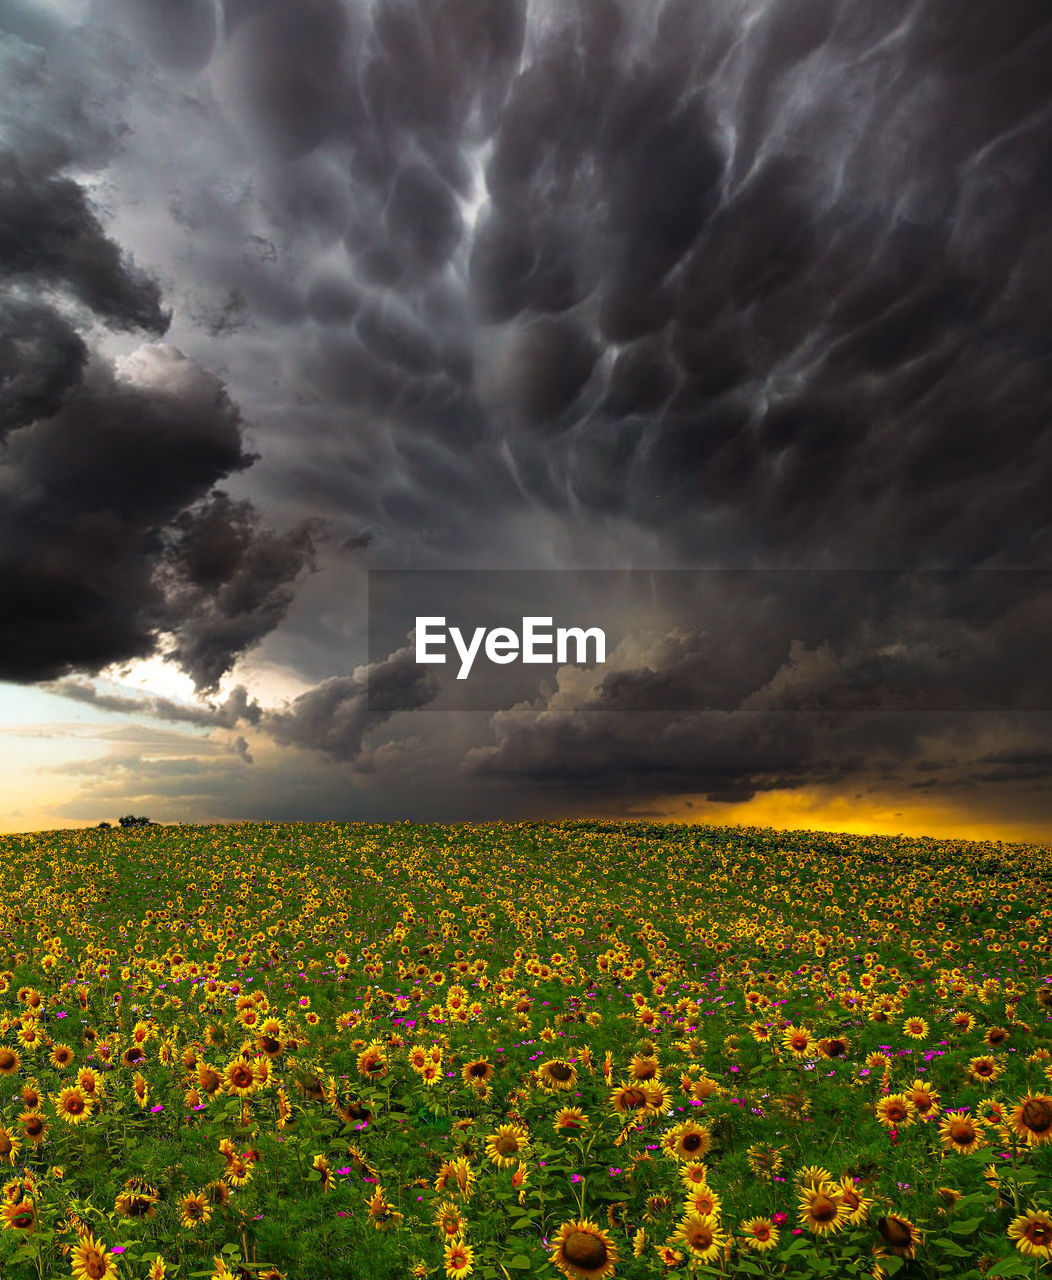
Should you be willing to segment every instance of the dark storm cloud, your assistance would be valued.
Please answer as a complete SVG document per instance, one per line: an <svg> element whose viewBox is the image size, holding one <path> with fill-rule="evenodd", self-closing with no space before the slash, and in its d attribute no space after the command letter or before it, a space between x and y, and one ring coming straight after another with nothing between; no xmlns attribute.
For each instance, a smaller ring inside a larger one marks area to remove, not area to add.
<svg viewBox="0 0 1052 1280"><path fill-rule="evenodd" d="M41 569L17 598L31 620L16 668L28 679L150 650L157 626L174 634L177 657L204 686L281 619L312 534L266 535L246 507L207 495L230 475L293 515L325 515L347 552L368 565L553 564L1012 568L1050 565L1052 372L1047 304L1052 278L1052 19L1044 0L973 0L963 9L925 0L653 0L375 0L228 0L224 3L100 0L94 11L113 48L97 57L95 86L124 81L138 132L120 129L122 105L108 102L104 124L40 128L7 175L11 303L23 309L0 332L10 457L41 474L18 555ZM1042 767L977 757L1036 750L1049 596L1047 581L1003 576L931 590L891 577L884 597L852 590L742 604L715 667L688 653L621 670L603 686L498 720L496 747L472 759L478 773L603 787L602 775L727 795L905 760L947 765L926 776ZM169 483L143 465L85 468L101 498L86 513L72 503L75 420L108 385L118 409L133 397L167 449L175 412L169 393L107 384L76 314L86 306L113 328L162 324L161 296L105 231L68 169L81 154L131 186L121 225L137 233L135 263L165 263L181 337L197 364L217 366L259 427L253 471L237 423L217 401L191 420ZM355 759L368 726L355 677L336 676L273 724L285 740ZM19 83L44 94L46 60L24 52L36 40L57 63L54 24L17 5ZM631 735L617 719L657 679L683 695L684 716ZM972 731L973 748L925 742L925 701L950 738ZM339 672L346 631L316 621ZM68 658L47 657L51 636L69 635ZM953 671L966 689L952 712Z"/></svg>
<svg viewBox="0 0 1052 1280"><path fill-rule="evenodd" d="M155 652L162 632L174 636L173 657L203 688L211 688L236 657L279 622L290 602L292 583L309 564L313 537L309 524L282 535L264 528L252 506L213 491L214 484L252 463L243 446L239 413L216 378L198 369L171 347L142 348L122 378L101 360L91 363L56 413L11 433L0 461L0 484L5 498L0 519L0 582L7 604L0 626L0 675L18 681L49 679L77 670L86 671Z"/></svg>
<svg viewBox="0 0 1052 1280"><path fill-rule="evenodd" d="M218 99L252 135L276 255L265 296L235 263L209 262L252 313L289 329L284 375L322 405L325 459L340 452L341 421L359 482L334 503L323 465L273 483L288 499L378 531L377 546L415 547L415 554L469 554L480 523L496 529L529 513L577 523L620 519L669 561L927 566L1047 563L1051 451L1042 447L1052 406L1046 313L1052 200L1048 63L1052 23L1041 4L977 2L951 21L922 0L731 4L522 3L517 0L384 0L374 5L314 0L305 8L230 0L210 74ZM409 454L423 436L439 444L440 472L391 469L391 451Z"/></svg>
<svg viewBox="0 0 1052 1280"><path fill-rule="evenodd" d="M252 725L258 723L263 711L242 686L235 687L222 703L205 706L196 706L157 696L137 697L102 693L95 686L84 680L66 679L46 686L51 693L95 707L100 710L147 716L166 721L186 723L209 728L232 728L242 722Z"/></svg>
<svg viewBox="0 0 1052 1280"><path fill-rule="evenodd" d="M279 743L316 750L343 761L352 762L362 756L364 736L399 712L417 709L428 704L436 695L437 685L432 672L415 664L415 648L407 646L381 660L359 669L351 677L334 677L299 696L287 708L266 713L261 720L261 728Z"/></svg>
<svg viewBox="0 0 1052 1280"><path fill-rule="evenodd" d="M0 587L6 600L0 628L0 678L18 681L47 679L157 652L162 635L171 638L171 655L201 688L212 688L234 660L280 622L290 602L293 582L310 563L314 527L308 522L283 535L266 528L250 502L234 502L214 487L255 461L244 447L242 416L221 382L171 347L145 346L118 365L100 351L101 332L162 336L170 326L157 279L140 269L106 229L82 179L65 172L72 163L95 170L113 155L123 130L84 65L71 69L72 91L58 82L72 55L61 31L44 23L35 31L20 7L0 13L0 61L25 93L22 112L6 103L0 117ZM144 5L140 23L164 21Z"/></svg>
<svg viewBox="0 0 1052 1280"><path fill-rule="evenodd" d="M918 785L949 788L963 781L1014 782L1052 778L1052 757L1041 745L1052 715L1052 680L1040 655L1052 639L1049 574L1021 573L1009 603L999 574L987 574L984 592L973 574L801 574L716 576L704 603L709 625L704 632L681 629L620 645L606 672L562 672L556 690L493 716L494 745L476 748L467 756L468 771L481 776L623 794L706 792L710 799L747 799L757 791L881 777L909 762L927 773L949 769L948 775ZM1018 745L973 756L989 734L1008 737ZM952 757L950 765L923 758L935 741Z"/></svg>

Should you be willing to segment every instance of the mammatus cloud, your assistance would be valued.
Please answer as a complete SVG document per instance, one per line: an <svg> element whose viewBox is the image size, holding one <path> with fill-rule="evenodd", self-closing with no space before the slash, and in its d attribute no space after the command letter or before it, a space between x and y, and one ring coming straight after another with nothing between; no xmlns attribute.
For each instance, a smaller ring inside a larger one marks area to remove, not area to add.
<svg viewBox="0 0 1052 1280"><path fill-rule="evenodd" d="M341 564L289 627L289 597L311 567L316 517L326 518L350 565L953 568L968 574L887 614L833 591L812 626L790 592L743 614L717 662L664 648L597 687L506 714L471 759L472 777L567 788L664 787L729 795L853 770L892 771L929 786L965 786L961 761L975 761L975 785L1041 768L1037 709L1047 709L1048 580L1014 571L1050 567L1052 368L1048 339L1052 16L1043 0L974 0L951 17L927 0L654 0L447 0L196 2L99 0L80 29L27 0L0 12L2 69L20 90L1 106L7 162L0 172L0 395L2 588L25 622L0 624L0 675L49 680L155 650L162 641L205 690L262 636L284 636L283 661L327 679L272 725L287 741L358 761L369 718L352 675ZM689 711L629 732L627 708L654 680L677 683ZM161 336L171 314L171 344L117 366L114 335ZM422 692L401 669L395 683L410 706Z"/></svg>

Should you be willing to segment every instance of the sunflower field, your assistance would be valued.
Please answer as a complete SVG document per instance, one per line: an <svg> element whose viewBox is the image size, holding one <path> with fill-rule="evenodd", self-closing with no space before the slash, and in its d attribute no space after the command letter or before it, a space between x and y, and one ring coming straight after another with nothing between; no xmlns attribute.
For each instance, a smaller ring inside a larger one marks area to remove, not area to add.
<svg viewBox="0 0 1052 1280"><path fill-rule="evenodd" d="M251 824L49 832L0 838L0 1276L7 1280L191 1277L314 1280L399 1277L602 1280L608 1277L988 1277L1052 1275L1052 850L1034 846L645 823L584 822L475 825Z"/></svg>

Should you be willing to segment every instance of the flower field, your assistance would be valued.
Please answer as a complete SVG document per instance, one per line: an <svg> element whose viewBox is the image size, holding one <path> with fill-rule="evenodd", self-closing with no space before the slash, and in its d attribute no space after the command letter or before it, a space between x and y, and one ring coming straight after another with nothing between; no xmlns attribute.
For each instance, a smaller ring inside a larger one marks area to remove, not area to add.
<svg viewBox="0 0 1052 1280"><path fill-rule="evenodd" d="M577 823L468 826L269 824L53 832L0 838L0 1268L4 1280L133 1277L441 1278L717 1276L1033 1276L1052 1272L1052 851L1032 846L640 823Z"/></svg>

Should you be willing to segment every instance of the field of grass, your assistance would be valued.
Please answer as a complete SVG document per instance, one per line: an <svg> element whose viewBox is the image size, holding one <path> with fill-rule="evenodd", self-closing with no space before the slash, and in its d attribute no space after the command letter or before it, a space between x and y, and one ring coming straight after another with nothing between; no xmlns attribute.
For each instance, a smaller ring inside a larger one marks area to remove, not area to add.
<svg viewBox="0 0 1052 1280"><path fill-rule="evenodd" d="M1052 1269L1052 852L1029 846L637 823L582 823L473 826L272 824L39 833L0 839L0 1277L135 1277L486 1277L820 1276L1034 1276Z"/></svg>

